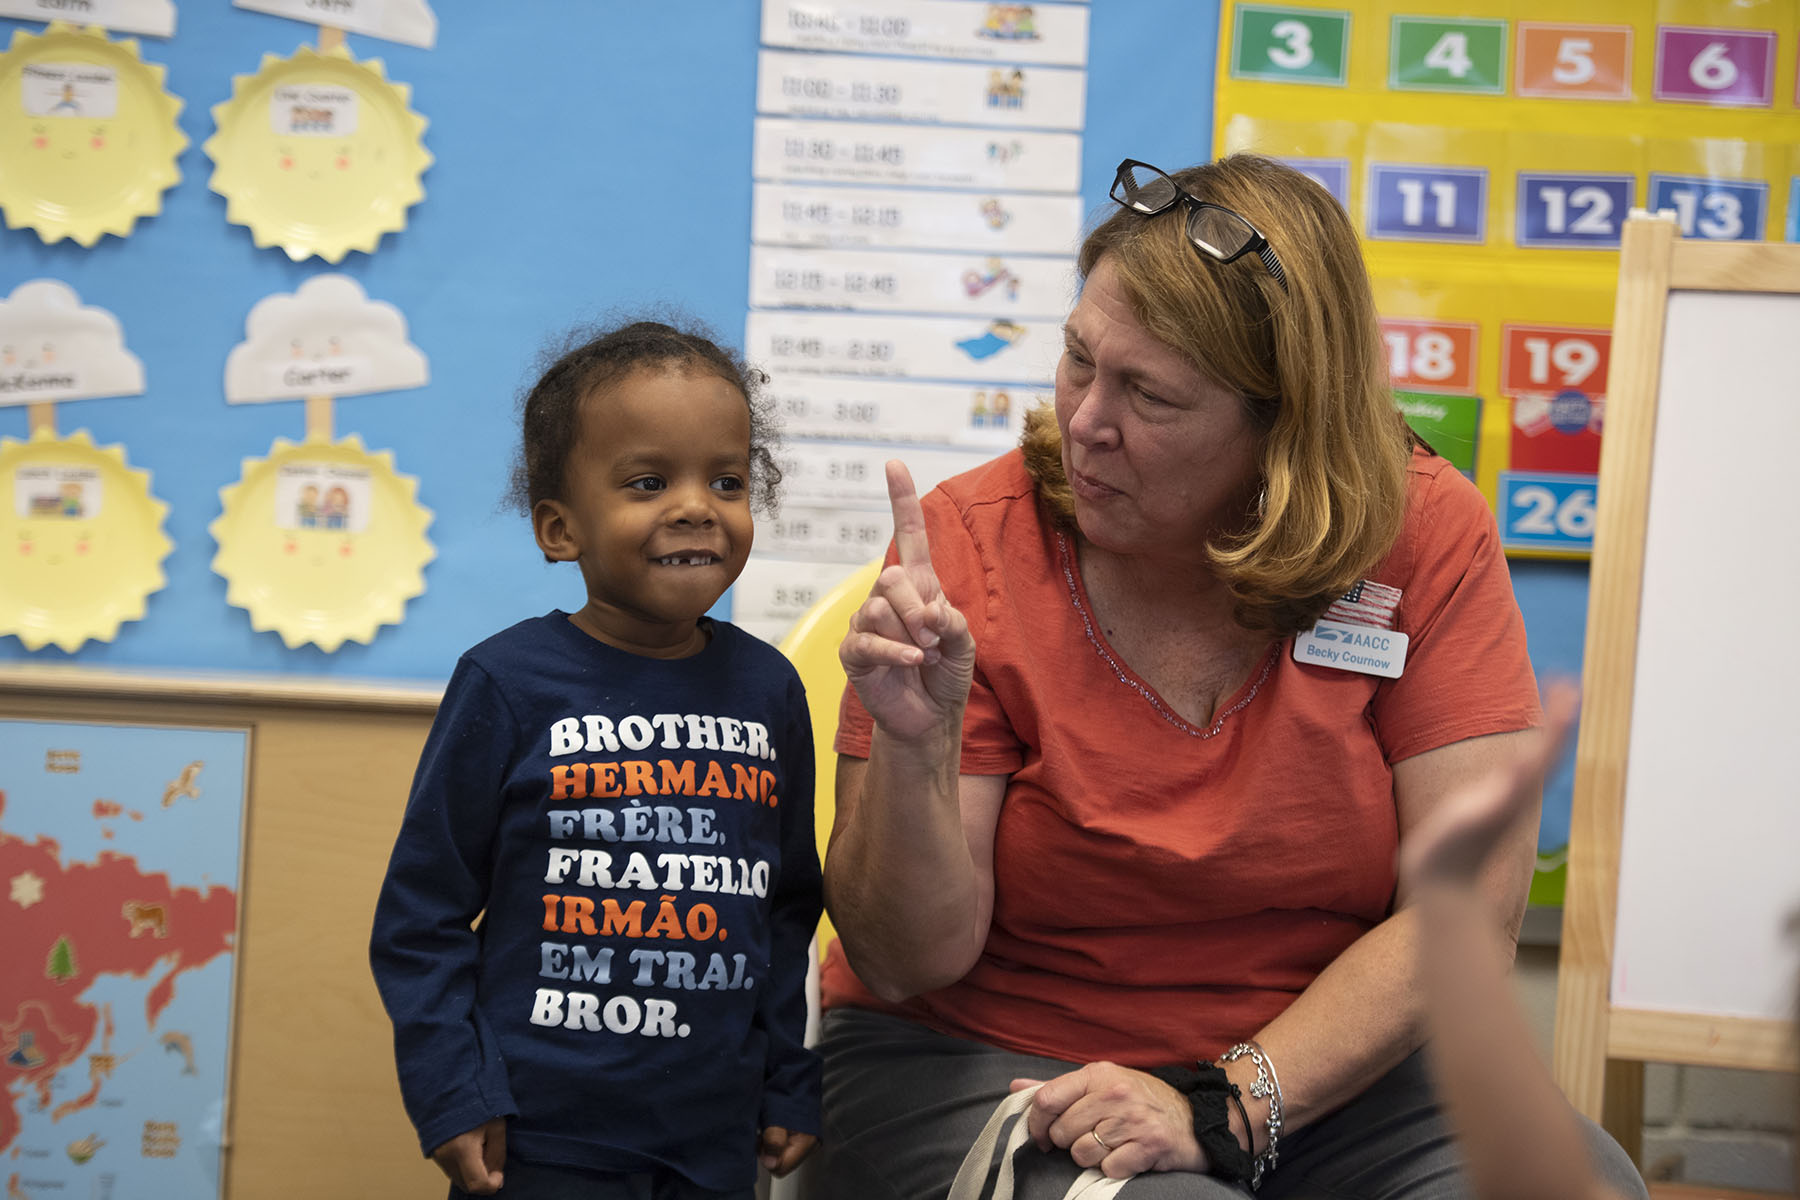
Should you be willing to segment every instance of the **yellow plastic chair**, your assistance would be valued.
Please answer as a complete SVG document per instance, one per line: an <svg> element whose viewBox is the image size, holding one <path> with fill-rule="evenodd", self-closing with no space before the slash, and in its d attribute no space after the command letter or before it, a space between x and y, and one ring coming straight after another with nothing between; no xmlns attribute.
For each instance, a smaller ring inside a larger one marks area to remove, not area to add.
<svg viewBox="0 0 1800 1200"><path fill-rule="evenodd" d="M838 703L846 681L837 653L851 616L867 597L883 565L880 559L868 562L838 584L803 615L778 646L796 668L805 687L811 710L816 763L815 819L818 850L822 861L834 817L835 754L832 748L838 722ZM834 936L828 918L821 921L817 943L821 956Z"/></svg>
<svg viewBox="0 0 1800 1200"><path fill-rule="evenodd" d="M837 585L801 617L778 646L795 666L807 691L811 712L816 759L815 834L822 861L834 818L835 753L832 748L838 722L838 703L846 680L837 653L850 618L868 594L883 564L879 559L863 565ZM807 1044L816 1044L819 1028L819 962L835 935L826 917L818 929L807 983L808 1007ZM759 1172L758 1195L773 1200L798 1200L801 1190L800 1181L810 1163L784 1180L770 1180L766 1171Z"/></svg>

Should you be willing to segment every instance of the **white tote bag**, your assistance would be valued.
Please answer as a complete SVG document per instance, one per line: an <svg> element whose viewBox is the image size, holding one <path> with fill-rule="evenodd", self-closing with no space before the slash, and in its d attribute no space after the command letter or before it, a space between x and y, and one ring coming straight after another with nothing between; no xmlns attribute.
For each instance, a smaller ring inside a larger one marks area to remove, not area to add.
<svg viewBox="0 0 1800 1200"><path fill-rule="evenodd" d="M984 1200L983 1187L1002 1131L1011 1120L1012 1129L1005 1143L995 1187L985 1200L1013 1200L1013 1155L1028 1139L1027 1122L1023 1115L1038 1088L1033 1087L1010 1095L997 1107L966 1156L946 1200ZM1063 1200L1110 1200L1127 1181L1108 1178L1095 1167L1083 1171L1065 1194Z"/></svg>

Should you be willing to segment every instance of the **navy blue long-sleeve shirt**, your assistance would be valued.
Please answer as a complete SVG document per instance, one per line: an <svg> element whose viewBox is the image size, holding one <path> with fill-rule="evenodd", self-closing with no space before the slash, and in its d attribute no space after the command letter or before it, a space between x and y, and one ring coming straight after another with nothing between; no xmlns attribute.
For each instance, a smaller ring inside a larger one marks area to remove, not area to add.
<svg viewBox="0 0 1800 1200"><path fill-rule="evenodd" d="M651 660L599 643L556 612L518 624L468 651L458 663L424 749L375 915L371 967L392 1022L403 1098L425 1152L495 1116L509 1117L508 1150L526 1161L623 1172L668 1168L717 1191L751 1186L758 1129L770 1125L819 1132L819 1060L804 1047L806 955L822 906L813 828L814 763L810 719L799 677L780 652L725 622L712 622L709 645L688 659Z"/></svg>

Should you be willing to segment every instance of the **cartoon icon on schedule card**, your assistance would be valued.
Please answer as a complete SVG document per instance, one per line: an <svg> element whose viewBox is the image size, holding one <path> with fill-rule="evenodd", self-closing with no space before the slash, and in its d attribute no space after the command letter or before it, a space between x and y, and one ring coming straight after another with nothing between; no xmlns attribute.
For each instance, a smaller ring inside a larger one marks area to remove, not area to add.
<svg viewBox="0 0 1800 1200"><path fill-rule="evenodd" d="M999 198L990 196L982 201L980 209L982 218L991 230L999 231L1005 228L1012 219L1012 214L1005 209Z"/></svg>
<svg viewBox="0 0 1800 1200"><path fill-rule="evenodd" d="M988 159L1004 165L1010 163L1021 156L1025 147L1021 141L1015 140L1006 143L998 142L988 142L986 149Z"/></svg>
<svg viewBox="0 0 1800 1200"><path fill-rule="evenodd" d="M68 518L82 518L85 514L83 491L81 484L77 482L65 482L60 489L59 515Z"/></svg>
<svg viewBox="0 0 1800 1200"><path fill-rule="evenodd" d="M63 82L60 99L49 109L50 115L71 115L78 116L82 113L73 82Z"/></svg>
<svg viewBox="0 0 1800 1200"><path fill-rule="evenodd" d="M972 298L979 296L998 286L1005 285L1008 299L1017 300L1019 285L1018 278L997 258L988 258L982 269L965 271L961 278L966 295Z"/></svg>
<svg viewBox="0 0 1800 1200"><path fill-rule="evenodd" d="M349 513L349 494L343 486L334 486L328 491L319 515L322 526L329 530L343 530L347 528Z"/></svg>
<svg viewBox="0 0 1800 1200"><path fill-rule="evenodd" d="M1009 75L1000 69L991 69L985 94L987 107L994 108L1019 109L1023 107L1024 91L1024 76L1022 70L1014 69Z"/></svg>
<svg viewBox="0 0 1800 1200"><path fill-rule="evenodd" d="M1004 428L1008 425L1011 403L1009 393L1003 390L997 390L991 396L984 390L978 390L973 393L969 415L971 428Z"/></svg>
<svg viewBox="0 0 1800 1200"><path fill-rule="evenodd" d="M978 36L1003 40L1040 40L1040 36L1035 27L1035 17L1032 4L1001 4L989 3L982 27L977 30Z"/></svg>
<svg viewBox="0 0 1800 1200"><path fill-rule="evenodd" d="M979 361L990 358L1022 338L1026 332L1025 327L1016 323L1003 320L991 321L984 334L954 343L972 359Z"/></svg>

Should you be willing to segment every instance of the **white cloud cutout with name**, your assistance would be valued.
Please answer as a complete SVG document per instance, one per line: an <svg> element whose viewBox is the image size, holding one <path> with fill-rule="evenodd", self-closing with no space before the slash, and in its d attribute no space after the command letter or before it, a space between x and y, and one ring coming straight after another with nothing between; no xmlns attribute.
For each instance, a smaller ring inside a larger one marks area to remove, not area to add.
<svg viewBox="0 0 1800 1200"><path fill-rule="evenodd" d="M338 396L424 387L430 378L426 356L408 340L406 320L395 305L369 299L356 280L344 274L323 274L307 279L296 292L271 294L253 306L246 321L246 339L230 351L225 370L225 398L232 403L257 402L313 396Z"/></svg>
<svg viewBox="0 0 1800 1200"><path fill-rule="evenodd" d="M236 7L288 17L314 25L330 25L352 32L430 49L434 46L437 29L437 18L426 0L232 0Z"/></svg>
<svg viewBox="0 0 1800 1200"><path fill-rule="evenodd" d="M173 0L0 0L0 16L16 17L39 21L72 20L84 25L98 25L111 30L169 38L175 34L176 12Z"/></svg>
<svg viewBox="0 0 1800 1200"><path fill-rule="evenodd" d="M121 324L112 313L99 307L83 306L76 291L66 283L47 278L21 282L0 306L0 405L142 394L146 387L142 362L125 348Z"/></svg>

